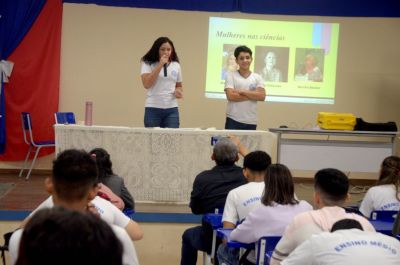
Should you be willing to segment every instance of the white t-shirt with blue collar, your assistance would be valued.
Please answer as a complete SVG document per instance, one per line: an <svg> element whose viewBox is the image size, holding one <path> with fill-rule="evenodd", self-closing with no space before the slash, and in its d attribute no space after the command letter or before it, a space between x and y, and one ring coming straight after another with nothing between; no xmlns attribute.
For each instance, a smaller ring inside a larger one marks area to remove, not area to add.
<svg viewBox="0 0 400 265"><path fill-rule="evenodd" d="M162 69L159 74L157 79L153 85L153 86L147 89L147 97L145 103L145 107L151 107L164 109L177 107L178 105L174 92L176 87L176 83L182 82L182 76L180 64L177 62L171 62L167 68L167 77L164 76L164 70ZM141 75L147 73L151 73L158 64L159 63L148 64L142 61L141 68Z"/></svg>
<svg viewBox="0 0 400 265"><path fill-rule="evenodd" d="M247 100L239 102L228 101L226 116L238 122L248 124L257 125L257 101L251 100ZM246 78L240 75L238 71L228 72L225 81L225 89L229 88L236 89L245 89L255 91L258 86L264 88L264 82L261 76L256 73L252 73Z"/></svg>

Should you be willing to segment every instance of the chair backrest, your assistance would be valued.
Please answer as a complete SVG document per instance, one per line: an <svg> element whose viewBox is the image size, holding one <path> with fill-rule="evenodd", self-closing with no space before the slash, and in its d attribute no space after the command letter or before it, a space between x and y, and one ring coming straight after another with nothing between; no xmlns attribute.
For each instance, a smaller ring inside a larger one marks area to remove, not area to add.
<svg viewBox="0 0 400 265"><path fill-rule="evenodd" d="M55 115L55 120L56 124L76 124L75 116L73 112L57 112L53 115Z"/></svg>
<svg viewBox="0 0 400 265"><path fill-rule="evenodd" d="M400 210L397 214L397 216L394 222L393 228L392 230L392 234L398 238L400 241Z"/></svg>
<svg viewBox="0 0 400 265"><path fill-rule="evenodd" d="M25 143L29 145L33 142L32 127L30 113L26 112L22 112L21 115L22 127L24 139Z"/></svg>
<svg viewBox="0 0 400 265"><path fill-rule="evenodd" d="M273 252L276 246L281 238L281 236L265 236L261 238L260 238L256 245L257 253L257 263L255 264L261 265L265 265L269 264Z"/></svg>
<svg viewBox="0 0 400 265"><path fill-rule="evenodd" d="M370 216L370 220L376 220L381 221L394 222L398 213L398 211L373 211Z"/></svg>

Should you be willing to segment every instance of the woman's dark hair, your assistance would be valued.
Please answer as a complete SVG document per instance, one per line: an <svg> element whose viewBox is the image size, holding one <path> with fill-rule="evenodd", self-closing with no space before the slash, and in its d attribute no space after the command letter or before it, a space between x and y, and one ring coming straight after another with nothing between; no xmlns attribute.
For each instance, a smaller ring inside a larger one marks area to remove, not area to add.
<svg viewBox="0 0 400 265"><path fill-rule="evenodd" d="M283 205L292 204L298 204L298 202L294 196L294 185L292 176L290 171L285 165L281 164L272 164L267 168L264 180L265 183L265 187L261 201L265 206L271 206L275 203Z"/></svg>
<svg viewBox="0 0 400 265"><path fill-rule="evenodd" d="M55 207L47 209L42 209L35 214L27 224L23 231L19 247L19 254L15 265L51 265L55 264L60 265L83 264L110 265L122 265L123 246L120 242L109 225L96 216L88 213L83 213L66 209L59 207Z"/></svg>
<svg viewBox="0 0 400 265"><path fill-rule="evenodd" d="M109 177L109 176L114 174L112 168L112 162L111 162L109 153L106 150L102 148L95 148L88 153L93 156L95 159L97 166L99 174L99 182L102 182L103 179Z"/></svg>
<svg viewBox="0 0 400 265"><path fill-rule="evenodd" d="M400 158L396 156L389 156L382 161L379 179L377 182L377 185L382 185L391 184L395 185L396 193L396 198L400 201L399 189L400 183Z"/></svg>
<svg viewBox="0 0 400 265"><path fill-rule="evenodd" d="M140 59L144 62L150 64L154 63L159 62L159 50L163 43L168 43L171 45L172 49L170 60L173 61L179 62L179 59L175 50L175 48L172 41L167 37L159 37L159 38L155 40L150 50Z"/></svg>

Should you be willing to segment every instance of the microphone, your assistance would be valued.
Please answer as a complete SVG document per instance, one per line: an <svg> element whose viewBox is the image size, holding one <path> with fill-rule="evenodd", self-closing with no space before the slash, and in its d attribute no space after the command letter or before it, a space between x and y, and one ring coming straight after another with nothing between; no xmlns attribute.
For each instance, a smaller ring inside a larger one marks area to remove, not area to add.
<svg viewBox="0 0 400 265"><path fill-rule="evenodd" d="M165 64L163 65L164 71L164 77L167 77L167 64Z"/></svg>

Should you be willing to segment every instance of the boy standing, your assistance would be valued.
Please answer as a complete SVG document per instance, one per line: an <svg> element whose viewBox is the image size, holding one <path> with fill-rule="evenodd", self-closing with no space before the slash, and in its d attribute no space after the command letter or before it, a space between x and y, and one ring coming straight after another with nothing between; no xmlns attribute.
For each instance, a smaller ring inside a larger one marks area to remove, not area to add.
<svg viewBox="0 0 400 265"><path fill-rule="evenodd" d="M252 50L245 46L240 46L235 49L234 56L235 54L236 62L239 66L239 71L228 72L225 81L225 91L228 101L226 117L225 129L252 130L256 130L257 124L257 101L264 101L266 96L264 86L264 82L260 75L250 72L250 66L252 62Z"/></svg>

